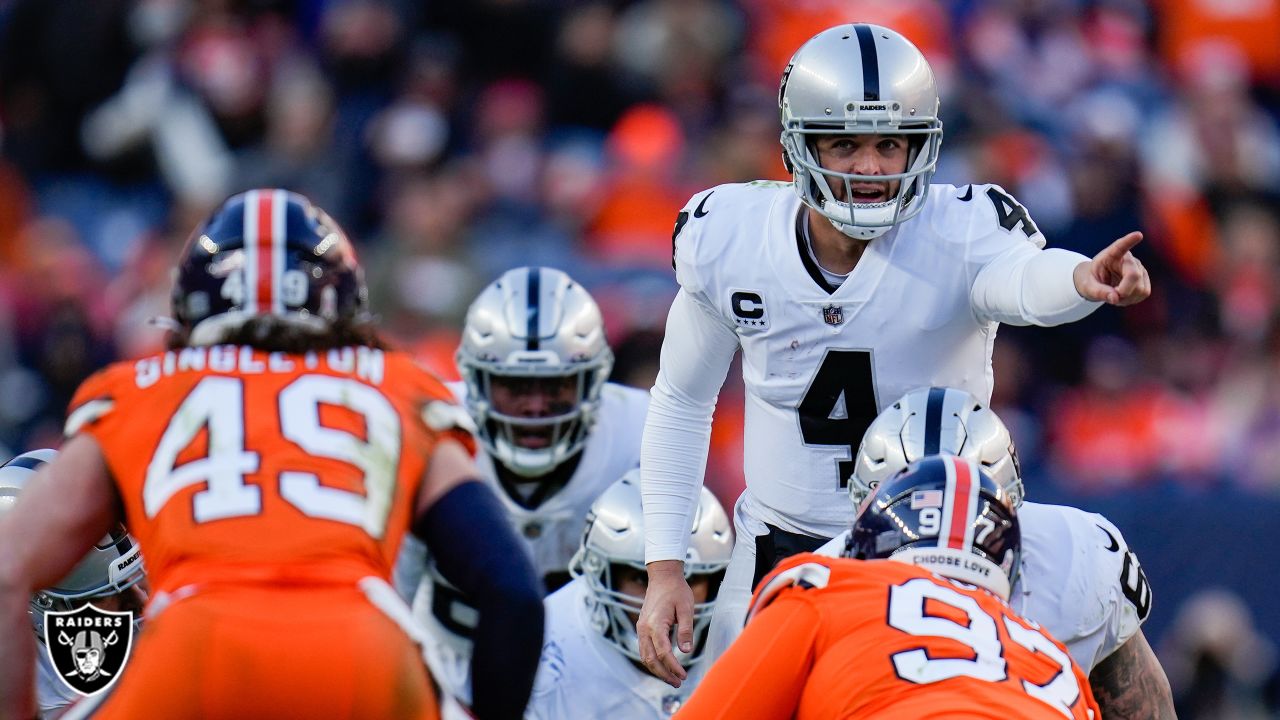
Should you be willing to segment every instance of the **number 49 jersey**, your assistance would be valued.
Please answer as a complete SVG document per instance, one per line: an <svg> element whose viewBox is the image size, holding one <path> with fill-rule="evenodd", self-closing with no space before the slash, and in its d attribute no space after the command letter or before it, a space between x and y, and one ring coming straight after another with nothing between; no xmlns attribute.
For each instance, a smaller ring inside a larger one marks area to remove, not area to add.
<svg viewBox="0 0 1280 720"><path fill-rule="evenodd" d="M388 579L392 562L411 517L418 487L435 444L447 435L472 448L470 437L453 428L452 395L405 354L356 346L303 355L269 353L243 346L224 345L183 349L111 366L87 380L76 393L67 422L67 435L86 434L96 439L122 498L128 526L144 548L153 589L167 592L196 582L355 582L368 575Z"/></svg>
<svg viewBox="0 0 1280 720"><path fill-rule="evenodd" d="M980 273L994 259L1016 264L1037 255L1046 242L1023 207L995 185L933 186L921 214L869 243L853 271L838 288L831 287L814 260L806 238L807 214L789 183L757 182L719 186L694 196L676 222L674 261L679 284L708 314L735 334L742 351L746 395L744 464L748 490L766 509L760 519L790 530L831 538L849 525L852 514L845 493L855 454L865 429L886 403L919 386L932 385L963 388L986 403L993 388L991 355L998 322L1061 322L1089 312L1071 286L1073 317L1032 318L980 308L1007 307L1012 303L971 298ZM1005 294L1008 277L981 285Z"/></svg>

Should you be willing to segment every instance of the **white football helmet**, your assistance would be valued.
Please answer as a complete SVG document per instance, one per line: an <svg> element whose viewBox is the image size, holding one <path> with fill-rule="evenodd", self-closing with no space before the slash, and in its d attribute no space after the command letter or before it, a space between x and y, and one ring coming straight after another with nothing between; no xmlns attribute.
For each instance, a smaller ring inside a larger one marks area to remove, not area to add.
<svg viewBox="0 0 1280 720"><path fill-rule="evenodd" d="M1024 489L1016 449L1007 428L997 415L968 392L956 388L926 387L910 391L878 415L865 432L858 451L850 484L850 494L855 507L883 481L895 475L916 460L936 454L950 454L977 461L984 472L1000 485L1014 509L1022 504Z"/></svg>
<svg viewBox="0 0 1280 720"><path fill-rule="evenodd" d="M468 310L461 343L454 360L467 386L467 407L477 426L478 435L484 448L496 461L522 477L535 478L546 474L581 450L596 419L602 388L612 369L613 355L606 341L601 312L589 293L562 271L541 267L524 267L508 271L483 290ZM574 384L572 401L561 405L552 401L533 411L517 413L494 404L494 386L534 388L540 382L549 387L557 381Z"/></svg>
<svg viewBox="0 0 1280 720"><path fill-rule="evenodd" d="M42 642L45 611L65 611L77 609L93 599L119 594L134 586L146 576L138 543L121 525L97 543L71 572L53 586L36 592L31 598L29 610L37 639ZM53 460L57 453L50 449L41 449L18 455L0 467L0 514L10 511L16 503L19 494L40 466Z"/></svg>
<svg viewBox="0 0 1280 720"><path fill-rule="evenodd" d="M627 657L638 663L640 659L635 623L644 600L619 591L614 586L613 567L622 564L645 572L645 549L642 501L638 469L628 473L603 492L590 508L583 540L569 567L571 576L584 578L589 591L588 609L592 626ZM707 601L694 604L694 639L692 651L684 654L673 641L673 652L684 667L690 667L700 660L720 583L729 562L734 542L730 521L715 496L704 487L694 514L684 569L687 578L704 575L711 576Z"/></svg>
<svg viewBox="0 0 1280 720"><path fill-rule="evenodd" d="M922 211L935 169L942 141L942 124L938 116L940 102L934 75L925 57L913 44L897 32L881 26L862 23L834 26L814 36L795 53L783 74L779 94L784 162L804 203L826 217L842 233L866 241L884 234L890 228ZM816 136L833 134L898 134L907 136L909 152L906 172L874 176L835 172L822 168L812 147ZM864 204L837 200L830 182L843 182L846 200L853 197L852 182L884 182L900 180L897 195L886 202Z"/></svg>

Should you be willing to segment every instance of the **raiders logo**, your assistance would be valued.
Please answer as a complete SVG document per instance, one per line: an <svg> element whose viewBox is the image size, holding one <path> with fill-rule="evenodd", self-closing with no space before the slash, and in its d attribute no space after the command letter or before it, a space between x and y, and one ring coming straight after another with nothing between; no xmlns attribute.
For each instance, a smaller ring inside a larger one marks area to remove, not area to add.
<svg viewBox="0 0 1280 720"><path fill-rule="evenodd" d="M88 696L102 692L112 684L126 664L132 648L134 613L127 611L121 612L105 611L89 604L73 611L50 611L45 613L44 640L51 662L65 685L77 693Z"/></svg>

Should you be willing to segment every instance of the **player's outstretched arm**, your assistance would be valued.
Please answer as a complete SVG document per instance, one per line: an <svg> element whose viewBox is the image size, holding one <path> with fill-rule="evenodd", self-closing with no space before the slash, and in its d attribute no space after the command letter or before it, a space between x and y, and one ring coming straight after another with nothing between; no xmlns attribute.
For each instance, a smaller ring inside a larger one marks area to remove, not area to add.
<svg viewBox="0 0 1280 720"><path fill-rule="evenodd" d="M0 519L0 604L0 719L28 719L34 716L34 692L35 642L27 612L31 592L56 582L74 567L89 549L120 519L118 498L97 442L85 435L70 440L53 461L43 466L22 493L16 505Z"/></svg>
<svg viewBox="0 0 1280 720"><path fill-rule="evenodd" d="M1125 306L1138 303L1151 295L1151 281L1146 269L1131 251L1143 238L1143 233L1134 231L1118 239L1088 262L1080 263L1074 272L1073 279L1077 290L1084 299L1105 302L1112 305Z"/></svg>
<svg viewBox="0 0 1280 720"><path fill-rule="evenodd" d="M650 672L677 688L687 675L671 649L671 627L677 627L677 640L687 651L691 646L693 598L682 569L694 512L698 505L716 400L738 346L737 336L712 310L682 289L673 301L668 317L660 361L660 371L652 392L641 445L641 484L644 508L646 556L649 573L649 585L637 627L641 657Z"/></svg>
<svg viewBox="0 0 1280 720"><path fill-rule="evenodd" d="M1102 713L1102 720L1177 720L1170 685L1163 670L1141 630L1095 667L1089 675L1090 685Z"/></svg>
<svg viewBox="0 0 1280 720"><path fill-rule="evenodd" d="M413 532L424 541L443 576L474 602L479 615L474 637L472 664L472 709L479 720L514 720L522 716L531 691L541 651L544 621L541 581L493 492L479 480L471 458L458 442L444 439L435 449L421 492Z"/></svg>

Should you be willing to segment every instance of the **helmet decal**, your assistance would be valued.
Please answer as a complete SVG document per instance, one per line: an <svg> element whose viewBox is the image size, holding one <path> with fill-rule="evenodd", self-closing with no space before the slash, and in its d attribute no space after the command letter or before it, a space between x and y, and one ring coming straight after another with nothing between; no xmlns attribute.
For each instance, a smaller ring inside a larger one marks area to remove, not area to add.
<svg viewBox="0 0 1280 720"><path fill-rule="evenodd" d="M974 536L974 517L978 507L978 492L980 484L977 480L978 471L975 462L948 455L946 459L947 483L944 497L943 520L943 531L939 533L938 546L962 550L973 544Z"/></svg>
<svg viewBox="0 0 1280 720"><path fill-rule="evenodd" d="M882 411L866 429L854 460L854 470L849 486L851 500L856 507L880 483L894 476L912 462L937 454L951 454L977 461L981 470L1004 489L1012 506L1020 506L1024 492L1016 450L1008 429L996 414L970 393L957 388L935 386L911 390Z"/></svg>
<svg viewBox="0 0 1280 720"><path fill-rule="evenodd" d="M539 342L541 335L540 329L541 283L542 272L540 267L531 267L528 273L527 288L527 317L526 340L527 350L536 352L539 348Z"/></svg>
<svg viewBox="0 0 1280 720"><path fill-rule="evenodd" d="M283 298L279 289L283 285L284 255L287 239L286 216L288 199L284 190L255 190L247 193L245 201L243 234L245 253L245 312L252 314L263 312L279 314L284 312Z"/></svg>
<svg viewBox="0 0 1280 720"><path fill-rule="evenodd" d="M857 24L855 26L861 57L864 95L863 99L867 101L880 101L880 77L877 52L873 32L870 26L866 24Z"/></svg>

